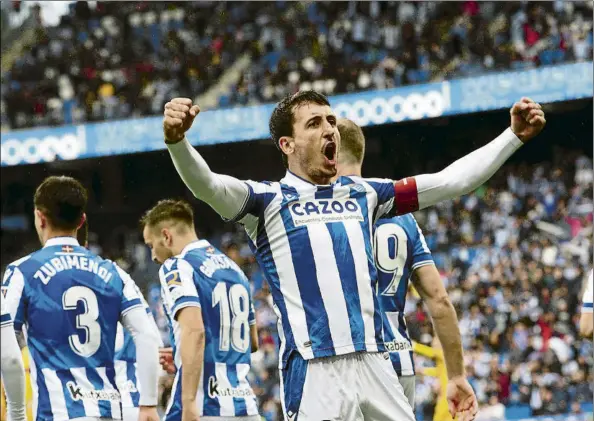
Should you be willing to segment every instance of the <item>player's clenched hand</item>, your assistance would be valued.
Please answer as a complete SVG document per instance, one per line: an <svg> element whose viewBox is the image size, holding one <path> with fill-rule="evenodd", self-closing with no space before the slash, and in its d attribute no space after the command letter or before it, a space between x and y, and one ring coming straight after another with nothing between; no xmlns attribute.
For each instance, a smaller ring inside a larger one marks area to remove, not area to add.
<svg viewBox="0 0 594 421"><path fill-rule="evenodd" d="M199 105L193 105L192 100L188 98L175 98L166 103L164 113L163 130L166 143L176 143L182 140L185 134L191 127L195 117L199 114L200 110Z"/></svg>
<svg viewBox="0 0 594 421"><path fill-rule="evenodd" d="M447 388L447 398L449 410L452 417L456 419L457 414L457 421L470 421L474 420L478 411L478 404L476 396L471 386L465 377L459 377L448 380Z"/></svg>
<svg viewBox="0 0 594 421"><path fill-rule="evenodd" d="M526 142L540 133L544 127L546 123L545 115L541 108L540 104L536 103L529 98L524 97L518 102L514 104L510 111L511 119L511 128L514 133L522 142Z"/></svg>
<svg viewBox="0 0 594 421"><path fill-rule="evenodd" d="M154 406L140 406L139 409L138 421L160 421L159 414L158 416L157 408Z"/></svg>
<svg viewBox="0 0 594 421"><path fill-rule="evenodd" d="M164 370L169 374L176 374L176 368L174 363L173 358L172 348L159 348L159 362Z"/></svg>

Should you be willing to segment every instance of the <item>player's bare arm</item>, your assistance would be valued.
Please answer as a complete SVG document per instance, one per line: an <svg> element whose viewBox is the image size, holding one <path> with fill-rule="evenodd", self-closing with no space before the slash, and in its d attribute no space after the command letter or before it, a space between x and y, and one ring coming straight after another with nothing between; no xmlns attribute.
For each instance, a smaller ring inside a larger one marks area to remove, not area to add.
<svg viewBox="0 0 594 421"><path fill-rule="evenodd" d="M163 125L164 137L173 162L178 173L186 185L197 198L207 203L224 218L231 219L238 215L246 201L249 193L247 186L241 181L229 176L214 173L200 154L191 145L185 135L200 112L199 106L193 104L190 98L174 98L165 105Z"/></svg>
<svg viewBox="0 0 594 421"><path fill-rule="evenodd" d="M579 328L581 336L585 338L592 338L594 330L594 314L590 312L591 313L582 313L580 317Z"/></svg>
<svg viewBox="0 0 594 421"><path fill-rule="evenodd" d="M199 419L196 399L198 390L198 386L203 367L205 339L205 331L204 324L200 307L190 306L180 310L177 319L181 329L181 343L180 348L182 369L182 377L181 381L182 389L182 421L196 421Z"/></svg>
<svg viewBox="0 0 594 421"><path fill-rule="evenodd" d="M250 326L250 333L251 347L251 351L254 352L258 351L259 347L258 331L257 326L254 324Z"/></svg>
<svg viewBox="0 0 594 421"><path fill-rule="evenodd" d="M431 206L442 201L458 197L473 191L490 178L507 160L517 149L540 133L546 124L545 117L540 105L528 98L522 98L522 100L514 104L510 111L511 119L511 126L491 142L456 161L438 173L426 174L408 178L395 182L395 188L398 196L396 200L399 213L403 214Z"/></svg>
<svg viewBox="0 0 594 421"><path fill-rule="evenodd" d="M413 272L412 281L419 294L427 306L437 336L441 344L448 376L448 399L450 412L453 418L459 413L460 419L473 420L478 410L478 403L475 395L467 379L464 364L462 344L457 315L435 266L431 264L419 267Z"/></svg>

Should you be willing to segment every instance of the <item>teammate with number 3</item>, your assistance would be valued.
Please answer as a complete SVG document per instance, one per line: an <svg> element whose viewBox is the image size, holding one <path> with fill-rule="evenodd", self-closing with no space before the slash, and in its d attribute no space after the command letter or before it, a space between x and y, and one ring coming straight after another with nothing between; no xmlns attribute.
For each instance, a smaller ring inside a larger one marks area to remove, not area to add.
<svg viewBox="0 0 594 421"><path fill-rule="evenodd" d="M139 421L157 421L158 338L150 328L137 286L128 274L111 261L102 259L79 244L76 238L77 230L84 223L87 194L83 186L75 179L68 177L48 177L37 189L34 196L35 226L43 248L12 263L6 270L2 285L5 303L14 321L15 330L25 332L31 359L31 371L34 419L59 421L72 420L121 419L121 397L116 385L114 363L114 350L118 320L130 331L136 344L139 379L141 386Z"/></svg>
<svg viewBox="0 0 594 421"><path fill-rule="evenodd" d="M145 214L141 220L144 240L151 250L153 260L163 264L159 272L163 301L173 337L173 358L177 371L165 420L170 421L218 420L259 421L256 398L246 378L250 368L252 350L256 350L258 345L254 311L251 302L249 282L243 272L233 261L216 249L207 240L199 240L194 229L194 216L190 205L182 201L163 200Z"/></svg>

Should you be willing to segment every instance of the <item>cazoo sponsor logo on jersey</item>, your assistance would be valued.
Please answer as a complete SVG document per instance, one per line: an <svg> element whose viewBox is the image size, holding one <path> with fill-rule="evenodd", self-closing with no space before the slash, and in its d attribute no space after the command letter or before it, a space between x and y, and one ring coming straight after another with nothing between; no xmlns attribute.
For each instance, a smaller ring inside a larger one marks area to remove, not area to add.
<svg viewBox="0 0 594 421"><path fill-rule="evenodd" d="M51 162L57 159L66 160L70 160L78 158L86 153L86 132L84 126L77 126L75 132L70 132L63 133L67 130L60 130L61 135L49 135L38 138L33 136L25 138L10 138L10 133L5 137L9 137L6 141L2 140L1 147L1 162L2 166L9 166L21 164L32 164L42 162Z"/></svg>
<svg viewBox="0 0 594 421"><path fill-rule="evenodd" d="M356 200L352 199L318 199L316 200L297 201L289 204L288 207L291 213L295 226L299 226L316 223L321 223L340 222L352 220L360 222L365 221L360 207Z"/></svg>
<svg viewBox="0 0 594 421"><path fill-rule="evenodd" d="M389 122L396 122L426 118L438 117L451 108L451 97L450 86L448 82L443 82L438 86L424 92L413 92L405 96L400 94L378 96L369 100L361 99L333 104L333 109L337 116L347 118L362 126L383 124Z"/></svg>

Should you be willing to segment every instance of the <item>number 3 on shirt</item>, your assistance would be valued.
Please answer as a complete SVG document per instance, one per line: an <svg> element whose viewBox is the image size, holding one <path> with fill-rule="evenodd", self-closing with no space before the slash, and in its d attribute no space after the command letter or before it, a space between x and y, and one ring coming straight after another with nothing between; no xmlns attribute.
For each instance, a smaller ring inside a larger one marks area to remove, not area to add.
<svg viewBox="0 0 594 421"><path fill-rule="evenodd" d="M86 332L86 337L84 342L80 341L80 336L76 333L69 336L69 343L72 350L77 354L83 357L87 358L96 353L100 346L101 342L101 327L97 321L99 314L98 302L95 294L90 288L82 286L73 286L65 291L62 298L64 310L76 310L78 302L82 302L84 307L84 312L76 316L76 328Z"/></svg>
<svg viewBox="0 0 594 421"><path fill-rule="evenodd" d="M228 351L230 342L234 350L242 353L247 351L249 346L249 295L247 290L242 284L233 284L227 294L227 284L224 282L219 282L213 291L212 300L212 306L215 307L220 304L220 322L219 347L221 351Z"/></svg>
<svg viewBox="0 0 594 421"><path fill-rule="evenodd" d="M388 273L393 273L393 277L390 283L381 294L389 296L395 295L404 272L404 269L408 255L407 244L407 235L403 228L396 224L392 223L378 225L375 234L375 243L376 263L379 270ZM390 256L390 238L395 242L395 251L394 256Z"/></svg>

